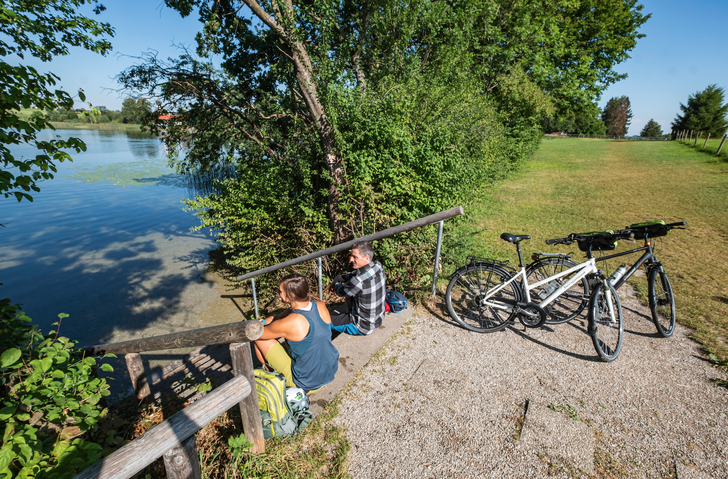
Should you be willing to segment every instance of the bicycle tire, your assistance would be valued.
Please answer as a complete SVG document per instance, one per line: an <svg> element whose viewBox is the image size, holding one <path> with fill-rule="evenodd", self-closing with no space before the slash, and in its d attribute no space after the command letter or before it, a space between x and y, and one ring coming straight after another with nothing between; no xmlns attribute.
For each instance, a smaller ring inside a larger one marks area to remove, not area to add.
<svg viewBox="0 0 728 479"><path fill-rule="evenodd" d="M676 319L675 304L673 291L670 282L666 273L659 268L653 268L650 273L648 281L648 295L652 318L657 330L658 334L666 338L671 336L674 332Z"/></svg>
<svg viewBox="0 0 728 479"><path fill-rule="evenodd" d="M589 309L589 332L592 338L593 344L600 358L607 363L616 360L621 350L623 338L623 320L621 303L618 293L606 279L597 282L591 295ZM612 321L609 312L606 291L610 291L616 315L616 321Z"/></svg>
<svg viewBox="0 0 728 479"><path fill-rule="evenodd" d="M544 308L548 316L546 324L563 324L577 317L586 307L589 303L589 285L585 277L583 278ZM529 285L535 283L577 265L576 263L567 258L544 258L530 265L527 273ZM572 273L535 288L530 291L532 301L540 302L566 282L577 273Z"/></svg>
<svg viewBox="0 0 728 479"><path fill-rule="evenodd" d="M495 332L503 329L514 321L516 313L501 310L481 305L481 300L489 290L506 281L512 276L504 270L490 265L475 264L463 268L455 273L448 285L446 292L446 302L449 314L454 320L466 329L477 332ZM500 299L510 304L514 304L521 299L521 290L519 285L514 281L497 293L494 299Z"/></svg>

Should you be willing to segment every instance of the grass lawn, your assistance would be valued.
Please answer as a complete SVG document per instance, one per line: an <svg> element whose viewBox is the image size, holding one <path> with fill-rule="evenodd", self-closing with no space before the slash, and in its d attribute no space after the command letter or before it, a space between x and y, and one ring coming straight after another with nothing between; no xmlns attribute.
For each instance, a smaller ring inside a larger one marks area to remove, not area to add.
<svg viewBox="0 0 728 479"><path fill-rule="evenodd" d="M564 236L576 232L623 228L631 223L659 219L669 222L687 220L688 230L674 230L654 243L657 256L664 264L675 291L678 322L695 330L693 336L709 354L714 354L724 365L728 365L728 263L724 255L728 248L728 163L722 154L719 158L677 142L647 142L583 139L554 139L544 141L535 156L518 175L484 191L465 208L468 222L462 222L451 231L455 238L467 238L467 248L475 254L517 261L514 246L499 239L500 233L529 234L533 239L522 244L527 257L534 251L559 252L576 251L575 260L583 257L576 246L546 246L543 240ZM629 281L646 293L646 278L634 277ZM629 258L638 259L631 256L611 260L607 268L610 272ZM642 244L622 240L617 251L631 249Z"/></svg>
<svg viewBox="0 0 728 479"><path fill-rule="evenodd" d="M720 146L723 139L722 137L712 138L708 139L707 144L703 135L696 141L694 137L691 142L688 138L688 140L678 142L686 147L703 153L704 154L715 154ZM728 139L727 139L721 150L720 157L725 160L728 160Z"/></svg>

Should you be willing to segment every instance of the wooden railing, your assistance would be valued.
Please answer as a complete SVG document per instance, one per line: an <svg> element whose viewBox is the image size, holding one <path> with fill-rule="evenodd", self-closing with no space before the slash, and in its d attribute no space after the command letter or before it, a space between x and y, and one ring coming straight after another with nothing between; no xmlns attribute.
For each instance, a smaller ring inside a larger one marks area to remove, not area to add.
<svg viewBox="0 0 728 479"><path fill-rule="evenodd" d="M220 344L230 344L231 363L235 377L192 404L81 473L76 478L129 478L163 455L168 478L200 478L200 467L196 449L194 434L203 427L238 403L241 411L244 432L248 441L253 444L252 452L261 453L265 451L265 446L259 410L254 378L250 341L258 339L263 331L263 325L258 321L246 321L218 326L122 342L97 345L83 348L88 354L97 355L110 353L124 354L136 396L141 401L152 396L139 352Z"/></svg>

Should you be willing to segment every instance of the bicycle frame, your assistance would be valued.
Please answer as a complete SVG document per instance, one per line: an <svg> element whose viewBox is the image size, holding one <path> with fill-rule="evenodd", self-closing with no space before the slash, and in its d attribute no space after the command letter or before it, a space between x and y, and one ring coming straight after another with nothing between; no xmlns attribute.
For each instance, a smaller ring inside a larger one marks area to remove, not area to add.
<svg viewBox="0 0 728 479"><path fill-rule="evenodd" d="M591 258L587 261L576 265L559 273L532 284L528 283L525 266L521 265L520 271L505 282L493 289L488 291L482 303L494 308L511 311L514 307L501 303L489 301L487 300L513 282L520 278L526 297L526 302L530 304L531 300L530 291L535 288L571 273L578 272L575 276L551 293L540 302L536 304L542 307L546 306L566 291L572 286L587 276L598 272L596 265L595 258ZM610 314L614 321L614 314L613 309L610 304Z"/></svg>
<svg viewBox="0 0 728 479"><path fill-rule="evenodd" d="M644 253L613 286L615 289L619 289L646 261L651 266L658 266L661 264L654 255L651 244L648 241L645 246L627 251L606 256L595 258L596 261L606 261L618 257L643 251L646 251Z"/></svg>

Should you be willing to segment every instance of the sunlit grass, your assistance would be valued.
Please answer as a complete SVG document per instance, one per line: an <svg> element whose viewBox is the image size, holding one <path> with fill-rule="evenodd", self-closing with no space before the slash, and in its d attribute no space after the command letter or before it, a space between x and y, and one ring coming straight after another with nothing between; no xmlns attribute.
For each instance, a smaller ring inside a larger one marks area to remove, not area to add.
<svg viewBox="0 0 728 479"><path fill-rule="evenodd" d="M551 247L544 244L545 239L565 236L570 233L606 229L620 229L632 223L657 219L688 222L688 231L675 230L657 243L657 256L664 264L675 290L678 321L694 330L693 336L707 352L715 354L725 365L728 361L728 262L724 258L728 237L728 161L676 142L647 142L580 139L558 139L543 142L537 153L520 174L480 193L466 208L468 222L462 222L452 232L453 237L471 237L470 250L477 254L488 255L517 262L514 246L499 239L500 233L530 234L533 240L523 243L526 258L534 251L576 252L576 259L583 256L576 247ZM621 241L618 251L634 248L641 244ZM610 271L620 264L620 259L611 260ZM630 281L646 282L644 276ZM467 235L485 229L474 237ZM455 264L447 264L451 272Z"/></svg>

